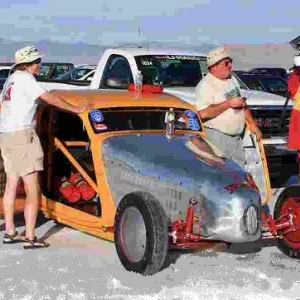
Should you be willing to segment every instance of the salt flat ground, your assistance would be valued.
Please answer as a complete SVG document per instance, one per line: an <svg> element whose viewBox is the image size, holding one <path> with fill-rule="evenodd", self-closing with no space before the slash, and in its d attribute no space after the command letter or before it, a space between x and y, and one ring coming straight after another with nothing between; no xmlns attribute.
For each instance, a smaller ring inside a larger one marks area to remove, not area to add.
<svg viewBox="0 0 300 300"><path fill-rule="evenodd" d="M174 251L170 253L167 263L167 267L156 275L145 277L125 271L118 259L114 244L72 229L40 217L36 235L46 237L51 244L50 248L37 250L23 250L21 244L9 245L0 244L0 299L55 299L59 300L76 299L174 299L223 299L300 299L300 292L299 261L287 257L278 250L275 242L260 242L235 245L228 249L223 248L192 253ZM23 216L17 216L17 222L19 233L24 230ZM1 239L4 233L3 220L0 220ZM271 201L271 208L275 202Z"/></svg>

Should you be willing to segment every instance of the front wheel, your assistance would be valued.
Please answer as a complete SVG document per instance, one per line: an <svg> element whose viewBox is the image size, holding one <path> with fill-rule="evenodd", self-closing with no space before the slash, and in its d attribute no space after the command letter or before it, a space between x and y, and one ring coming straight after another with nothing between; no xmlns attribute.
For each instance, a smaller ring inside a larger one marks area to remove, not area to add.
<svg viewBox="0 0 300 300"><path fill-rule="evenodd" d="M285 254L291 257L296 258L300 258L300 185L293 185L286 188L279 196L276 203L274 210L274 219L276 220L281 217L289 213L293 216L293 222L295 226L295 231L285 234L283 234L282 239L278 239L278 246L281 251ZM279 234L282 232L278 232Z"/></svg>
<svg viewBox="0 0 300 300"><path fill-rule="evenodd" d="M163 267L168 251L168 233L167 218L163 209L158 200L150 194L143 192L134 192L122 199L118 206L115 219L114 229L115 245L120 261L126 270L136 272L145 275L152 275L158 272Z"/></svg>

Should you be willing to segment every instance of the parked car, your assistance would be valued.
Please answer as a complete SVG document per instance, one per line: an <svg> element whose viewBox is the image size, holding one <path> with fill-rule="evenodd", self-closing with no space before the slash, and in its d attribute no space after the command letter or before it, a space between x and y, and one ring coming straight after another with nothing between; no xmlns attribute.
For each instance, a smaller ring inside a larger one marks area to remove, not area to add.
<svg viewBox="0 0 300 300"><path fill-rule="evenodd" d="M38 80L51 80L59 76L64 74L74 68L74 64L73 63L57 62L42 62L39 74L37 77Z"/></svg>
<svg viewBox="0 0 300 300"><path fill-rule="evenodd" d="M4 79L5 81L8 76L11 68L11 66L14 64L12 63L0 63L0 79L2 80Z"/></svg>
<svg viewBox="0 0 300 300"><path fill-rule="evenodd" d="M286 97L288 96L287 89L287 84L285 80L281 77L276 76L268 73L258 73L239 71L235 71L234 73L246 84L249 89L254 90L264 91L270 93L276 94L281 96Z"/></svg>
<svg viewBox="0 0 300 300"><path fill-rule="evenodd" d="M61 75L56 77L55 80L60 81L91 81L95 71L96 67L97 66L91 65L81 65L83 66L78 66L67 72Z"/></svg>
<svg viewBox="0 0 300 300"><path fill-rule="evenodd" d="M4 84L6 80L7 79L0 78L0 93L2 91Z"/></svg>
<svg viewBox="0 0 300 300"><path fill-rule="evenodd" d="M286 81L288 77L289 72L290 71L284 68L261 67L262 68L254 68L249 71L253 73L266 74L270 74L274 76L283 78Z"/></svg>

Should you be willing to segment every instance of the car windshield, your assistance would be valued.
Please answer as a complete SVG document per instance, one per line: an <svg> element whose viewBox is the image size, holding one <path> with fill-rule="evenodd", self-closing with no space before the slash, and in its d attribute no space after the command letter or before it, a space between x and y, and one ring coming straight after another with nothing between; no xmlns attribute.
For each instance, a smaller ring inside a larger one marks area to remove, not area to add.
<svg viewBox="0 0 300 300"><path fill-rule="evenodd" d="M237 74L233 72L232 75L237 80L239 85L241 89L245 89L247 90L251 89L251 87L246 85L238 76Z"/></svg>
<svg viewBox="0 0 300 300"><path fill-rule="evenodd" d="M166 130L167 120L170 115L169 114L172 108L138 107L122 107L118 108L100 109L93 110L89 112L89 119L92 127L95 133L99 133L111 131L138 130ZM183 130L201 132L202 130L200 121L196 112L189 110L174 108L174 130Z"/></svg>
<svg viewBox="0 0 300 300"><path fill-rule="evenodd" d="M57 80L78 80L93 70L89 68L74 68L68 72L55 78Z"/></svg>
<svg viewBox="0 0 300 300"><path fill-rule="evenodd" d="M248 88L254 90L258 90L262 91L264 90L264 86L261 83L257 78L253 78L241 77L241 80L246 84Z"/></svg>
<svg viewBox="0 0 300 300"><path fill-rule="evenodd" d="M60 75L64 74L69 71L72 67L72 65L70 64L54 64L56 63L50 64L51 63L43 64L42 62L41 66L40 71L37 77L40 79L52 79Z"/></svg>
<svg viewBox="0 0 300 300"><path fill-rule="evenodd" d="M202 78L201 63L205 63L205 57L198 56L178 55L145 55L143 56L135 56L135 58L138 68L142 73L143 77L143 82L146 84L166 86L185 86L195 87Z"/></svg>
<svg viewBox="0 0 300 300"><path fill-rule="evenodd" d="M48 65L41 65L39 74L37 75L40 77L47 77L47 76L49 73L51 69L52 68Z"/></svg>
<svg viewBox="0 0 300 300"><path fill-rule="evenodd" d="M268 91L275 93L283 93L287 91L287 85L285 81L280 78L262 78L261 81L264 86L268 89Z"/></svg>
<svg viewBox="0 0 300 300"><path fill-rule="evenodd" d="M241 80L246 84L249 89L255 90L264 91L272 93L283 94L287 92L287 85L285 81L283 79L274 77L255 77L255 75L252 75L248 76L241 76Z"/></svg>

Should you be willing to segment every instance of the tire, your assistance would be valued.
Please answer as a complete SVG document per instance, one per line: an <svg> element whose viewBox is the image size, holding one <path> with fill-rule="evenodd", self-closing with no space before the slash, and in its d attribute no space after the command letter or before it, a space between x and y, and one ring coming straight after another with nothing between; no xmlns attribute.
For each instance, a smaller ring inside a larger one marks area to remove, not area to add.
<svg viewBox="0 0 300 300"><path fill-rule="evenodd" d="M274 210L274 218L275 220L287 213L288 209L295 215L294 222L296 226L296 231L283 235L282 239L278 239L278 247L282 252L290 257L300 259L300 185L291 185L284 190L279 196L276 203Z"/></svg>
<svg viewBox="0 0 300 300"><path fill-rule="evenodd" d="M134 192L122 199L118 206L115 219L114 230L114 234L116 250L120 260L125 269L129 271L139 273L143 275L152 275L160 271L165 262L168 250L168 227L167 218L163 209L158 200L148 193L142 192Z"/></svg>

